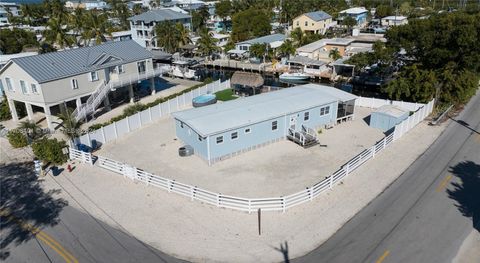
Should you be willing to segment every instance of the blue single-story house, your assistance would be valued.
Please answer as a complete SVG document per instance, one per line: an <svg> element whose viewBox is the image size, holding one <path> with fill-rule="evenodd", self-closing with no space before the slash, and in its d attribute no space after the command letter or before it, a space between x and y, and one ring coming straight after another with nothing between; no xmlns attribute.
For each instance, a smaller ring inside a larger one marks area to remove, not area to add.
<svg viewBox="0 0 480 263"><path fill-rule="evenodd" d="M370 126L376 128L380 129L385 132L389 131L391 129L401 122L409 117L409 111L394 105L385 105L380 107L370 114Z"/></svg>
<svg viewBox="0 0 480 263"><path fill-rule="evenodd" d="M368 14L368 10L363 7L353 7L355 8L350 8L339 12L339 16L337 20L342 21L345 17L349 16L354 18L357 22L357 25L362 25L366 23L367 21Z"/></svg>
<svg viewBox="0 0 480 263"><path fill-rule="evenodd" d="M315 129L328 126L333 126L338 121L353 117L356 96L333 87L314 84L308 84L300 86L289 88L217 104L176 112L172 114L175 120L176 136L187 145L193 146L195 154L205 160L210 164L231 156L274 142L287 138L290 131L300 131L306 128Z"/></svg>

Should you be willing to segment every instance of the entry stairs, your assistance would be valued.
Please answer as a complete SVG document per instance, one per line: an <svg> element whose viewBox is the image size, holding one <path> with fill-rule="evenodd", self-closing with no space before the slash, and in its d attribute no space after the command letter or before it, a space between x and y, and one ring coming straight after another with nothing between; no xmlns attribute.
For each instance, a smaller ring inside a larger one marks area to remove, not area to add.
<svg viewBox="0 0 480 263"><path fill-rule="evenodd" d="M301 146L304 148L309 148L319 144L319 141L315 130L306 126L302 125L300 130L296 130L294 126L293 126L289 128L287 138L292 141Z"/></svg>

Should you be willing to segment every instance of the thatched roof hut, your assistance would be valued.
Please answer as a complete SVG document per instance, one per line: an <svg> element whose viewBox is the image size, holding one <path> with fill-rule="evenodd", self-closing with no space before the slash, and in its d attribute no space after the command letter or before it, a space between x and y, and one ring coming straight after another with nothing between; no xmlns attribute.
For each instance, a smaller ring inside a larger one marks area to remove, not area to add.
<svg viewBox="0 0 480 263"><path fill-rule="evenodd" d="M233 88L236 84L237 85L245 87L258 88L264 85L264 80L262 76L258 73L253 73L240 71L236 71L231 78L230 82Z"/></svg>

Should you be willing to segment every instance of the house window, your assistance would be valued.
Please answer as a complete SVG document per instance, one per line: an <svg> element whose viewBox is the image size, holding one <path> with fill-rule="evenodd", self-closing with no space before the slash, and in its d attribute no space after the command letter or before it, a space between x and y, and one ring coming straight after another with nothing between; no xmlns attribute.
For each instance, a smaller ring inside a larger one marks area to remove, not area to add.
<svg viewBox="0 0 480 263"><path fill-rule="evenodd" d="M235 132L231 133L231 139L234 140L238 139L238 132Z"/></svg>
<svg viewBox="0 0 480 263"><path fill-rule="evenodd" d="M118 67L117 65L117 71L120 75L120 73L124 73L125 72L124 67L123 65L119 65Z"/></svg>
<svg viewBox="0 0 480 263"><path fill-rule="evenodd" d="M220 136L216 137L216 144L220 144L223 143L223 136Z"/></svg>
<svg viewBox="0 0 480 263"><path fill-rule="evenodd" d="M78 89L78 81L75 79L71 79L71 85L72 89Z"/></svg>
<svg viewBox="0 0 480 263"><path fill-rule="evenodd" d="M329 108L331 107L327 106L325 107L324 107L320 109L320 114L321 116L329 114Z"/></svg>
<svg viewBox="0 0 480 263"><path fill-rule="evenodd" d="M97 71L93 71L95 72L90 72L90 80L93 81L97 81L99 79L98 76L98 75Z"/></svg>
<svg viewBox="0 0 480 263"><path fill-rule="evenodd" d="M146 62L144 61L140 61L142 62L137 62L137 68L139 73L145 73L146 69Z"/></svg>
<svg viewBox="0 0 480 263"><path fill-rule="evenodd" d="M21 89L23 94L28 94L27 86L26 85L25 81L21 80L20 79L20 83Z"/></svg>
<svg viewBox="0 0 480 263"><path fill-rule="evenodd" d="M31 90L33 94L38 94L38 90L37 85L32 83L31 86Z"/></svg>
<svg viewBox="0 0 480 263"><path fill-rule="evenodd" d="M273 121L272 124L272 131L274 131L278 129L278 122L277 121Z"/></svg>
<svg viewBox="0 0 480 263"><path fill-rule="evenodd" d="M308 121L309 119L309 112L305 112L304 115L304 121Z"/></svg>
<svg viewBox="0 0 480 263"><path fill-rule="evenodd" d="M305 21L305 26L308 26L308 21Z"/></svg>
<svg viewBox="0 0 480 263"><path fill-rule="evenodd" d="M247 134L251 133L251 128L246 128L244 131L245 134Z"/></svg>
<svg viewBox="0 0 480 263"><path fill-rule="evenodd" d="M298 22L297 20L296 25L299 26L299 21Z"/></svg>
<svg viewBox="0 0 480 263"><path fill-rule="evenodd" d="M12 82L13 81L9 78L5 78L6 83L7 87L8 90L13 92L14 90Z"/></svg>

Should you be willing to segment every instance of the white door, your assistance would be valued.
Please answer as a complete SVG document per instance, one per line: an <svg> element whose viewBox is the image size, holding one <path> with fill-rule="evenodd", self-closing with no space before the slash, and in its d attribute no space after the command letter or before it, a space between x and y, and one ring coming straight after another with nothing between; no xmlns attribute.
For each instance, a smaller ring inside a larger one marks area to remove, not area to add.
<svg viewBox="0 0 480 263"><path fill-rule="evenodd" d="M291 116L290 115L290 120L289 124L290 128L293 128L291 129L295 130L295 128L297 121L297 116L295 115Z"/></svg>

